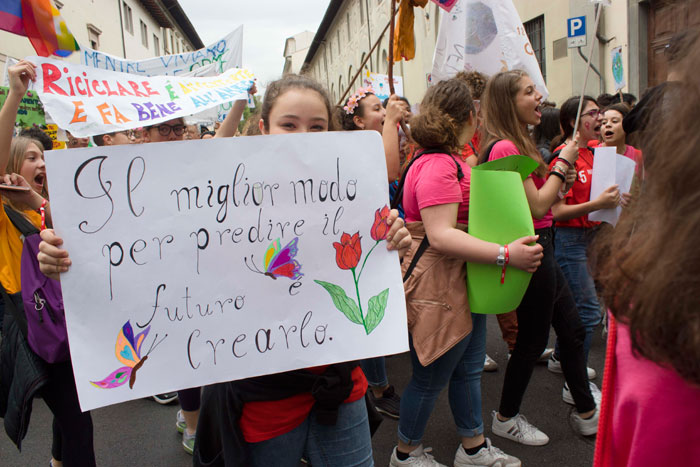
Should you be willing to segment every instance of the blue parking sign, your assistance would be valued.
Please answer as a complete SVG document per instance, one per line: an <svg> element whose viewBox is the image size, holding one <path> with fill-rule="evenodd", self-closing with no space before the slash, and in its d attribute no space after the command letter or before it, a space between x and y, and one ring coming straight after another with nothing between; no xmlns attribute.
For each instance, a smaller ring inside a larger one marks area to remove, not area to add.
<svg viewBox="0 0 700 467"><path fill-rule="evenodd" d="M580 16L567 19L567 42L569 48L580 47L586 45L586 16Z"/></svg>

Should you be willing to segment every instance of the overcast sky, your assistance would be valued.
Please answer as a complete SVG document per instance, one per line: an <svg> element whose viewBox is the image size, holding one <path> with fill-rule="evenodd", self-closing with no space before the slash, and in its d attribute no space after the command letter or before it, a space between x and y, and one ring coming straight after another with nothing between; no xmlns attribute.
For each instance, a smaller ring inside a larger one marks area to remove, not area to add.
<svg viewBox="0 0 700 467"><path fill-rule="evenodd" d="M327 0L178 0L205 45L214 43L236 28L239 24L244 24L243 47L243 66L252 70L263 87L267 81L276 79L281 75L284 64L283 52L285 39L305 30L315 33L329 4Z"/></svg>

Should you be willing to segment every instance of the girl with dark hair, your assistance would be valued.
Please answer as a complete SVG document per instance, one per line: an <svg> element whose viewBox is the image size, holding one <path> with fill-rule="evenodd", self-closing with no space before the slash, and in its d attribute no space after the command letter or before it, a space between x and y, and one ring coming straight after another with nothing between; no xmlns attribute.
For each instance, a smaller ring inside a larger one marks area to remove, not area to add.
<svg viewBox="0 0 700 467"><path fill-rule="evenodd" d="M559 121L560 117L560 110L552 107L543 107L541 110L541 123L534 128L533 136L538 150L542 156L545 163L549 164L552 158L552 153L550 149L552 141L561 134L561 129Z"/></svg>
<svg viewBox="0 0 700 467"><path fill-rule="evenodd" d="M421 104L420 114L411 119L412 136L424 151L414 157L403 181L403 202L408 228L413 238L413 246L401 265L405 274L414 263L411 275L405 282L409 329L409 345L413 371L411 379L402 396L398 435L399 441L391 456L390 466L440 466L421 444L427 423L439 393L449 384L449 402L461 443L456 452L454 466L482 465L521 466L520 461L496 448L485 438L481 410L481 375L485 358L486 316L470 314L466 286L466 262L496 263L506 255L511 266L532 272L540 265L542 247L538 245L530 246L538 237L522 237L505 246L480 240L466 233L471 167L457 155L465 143L472 138L476 124L472 99L467 84L454 77L429 88ZM430 244L417 261L413 259L423 247L426 236Z"/></svg>
<svg viewBox="0 0 700 467"><path fill-rule="evenodd" d="M359 89L347 99L345 105L337 111L342 130L350 131L359 130L373 130L379 132L382 136L384 145L388 177L388 183L393 183L400 175L399 124L408 113L403 102L400 97L393 95L389 98L385 109L380 99L375 95L370 87Z"/></svg>
<svg viewBox="0 0 700 467"><path fill-rule="evenodd" d="M617 185L613 185L604 190L595 200L590 200L590 195L594 156L594 150L587 143L595 142L599 138L602 115L597 103L589 96L585 96L580 119L580 139L578 150L579 156L574 165L577 178L571 189L552 208L557 233L555 237L555 257L572 291L578 312L586 332L584 340L584 354L587 362L594 330L601 321L602 316L594 282L591 276L587 255L587 251L600 223L588 220L588 214L597 210L615 208L620 202L621 197ZM564 140L560 146L554 149L554 155L558 154L572 138L573 127L578 109L579 97L575 96L568 99L562 106L560 117ZM556 373L562 373L558 342L554 353L548 363L549 370ZM562 395L564 401L573 404L568 386L565 383ZM593 380L596 376L595 369L587 368L588 378ZM599 399L599 389L590 382L592 393Z"/></svg>
<svg viewBox="0 0 700 467"><path fill-rule="evenodd" d="M561 152L549 173L527 130L528 125L538 125L541 119L540 104L542 98L531 78L524 71L514 70L495 74L487 85L482 104L485 120L485 146L491 148L488 158L492 160L516 154L526 155L539 163L538 167L524 182L525 192L532 215L534 227L544 254L541 265L533 275L523 298L517 309L518 332L515 346L508 363L498 412L493 412L492 429L494 434L528 445L543 445L549 442L548 436L529 423L520 412L520 407L535 364L547 345L551 325L555 329L560 341L562 368L577 408L571 415L571 420L578 433L591 436L597 429L598 411L587 381L583 345L584 331L570 289L553 255L552 207L567 179L567 173L577 159L576 140L570 141Z"/></svg>
<svg viewBox="0 0 700 467"><path fill-rule="evenodd" d="M697 110L700 106L700 40L695 39L681 52L684 59L674 65L679 78L684 84L683 98L670 103L666 118L655 118L653 133L647 132L642 142L644 150L645 177L639 195L624 212L618 224L608 237L599 239L596 278L604 285L603 296L611 311L599 431L594 459L594 467L681 465L696 464L700 456L700 362L700 296L697 291L700 280L700 249L696 248L700 226L700 185L697 180L700 164L697 151L700 146L700 133L697 122ZM669 144L669 135L673 135L672 155Z"/></svg>
<svg viewBox="0 0 700 467"><path fill-rule="evenodd" d="M601 123L601 136L603 140L602 146L611 147L616 147L616 152L629 158L637 163L636 176L639 178L643 177L642 151L630 145L626 144L627 136L623 127L623 121L632 109L626 103L618 103L607 107L603 112ZM621 193L620 198L620 206L627 207L631 199L631 193Z"/></svg>

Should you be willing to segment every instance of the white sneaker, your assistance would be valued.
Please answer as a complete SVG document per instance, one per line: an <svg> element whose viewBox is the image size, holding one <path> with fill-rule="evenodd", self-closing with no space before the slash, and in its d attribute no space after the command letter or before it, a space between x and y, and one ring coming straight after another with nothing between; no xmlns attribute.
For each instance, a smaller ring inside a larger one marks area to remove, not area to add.
<svg viewBox="0 0 700 467"><path fill-rule="evenodd" d="M497 371L499 367L497 362L490 357L490 356L486 354L484 364L483 371L488 372L493 372Z"/></svg>
<svg viewBox="0 0 700 467"><path fill-rule="evenodd" d="M497 417L496 411L492 411L492 430L493 434L500 436L525 445L538 446L546 445L549 441L548 436L527 421L523 415L519 414L512 418L506 421L500 421Z"/></svg>
<svg viewBox="0 0 700 467"><path fill-rule="evenodd" d="M547 363L548 370L551 372L560 374L563 373L560 360L558 359L552 354ZM587 375L589 380L594 380L597 376L597 372L593 368L587 367Z"/></svg>
<svg viewBox="0 0 700 467"><path fill-rule="evenodd" d="M602 394L598 387L592 382L589 382L589 386L593 397L596 404L596 406L600 407L602 396ZM562 392L562 397L564 402L571 405L575 405L575 402L573 398L567 383L565 383Z"/></svg>
<svg viewBox="0 0 700 467"><path fill-rule="evenodd" d="M397 456L397 448L395 447L392 453L390 463L390 467L412 466L413 467L448 467L442 464L441 464L434 460L433 456L428 453L433 449L429 448L423 448L422 444L421 444L411 452L406 460L399 460Z"/></svg>
<svg viewBox="0 0 700 467"><path fill-rule="evenodd" d="M588 419L583 419L575 410L571 412L570 418L574 427L575 431L584 436L590 436L596 434L598 430L599 411L596 407L595 414Z"/></svg>
<svg viewBox="0 0 700 467"><path fill-rule="evenodd" d="M506 454L501 450L492 445L490 439L486 438L487 447L483 448L473 455L468 455L460 444L458 448L454 460L454 467L478 466L481 467L521 467L521 461L514 457Z"/></svg>
<svg viewBox="0 0 700 467"><path fill-rule="evenodd" d="M545 349L542 353L538 359L538 363L543 363L548 362L550 358L554 353L554 348L545 348Z"/></svg>

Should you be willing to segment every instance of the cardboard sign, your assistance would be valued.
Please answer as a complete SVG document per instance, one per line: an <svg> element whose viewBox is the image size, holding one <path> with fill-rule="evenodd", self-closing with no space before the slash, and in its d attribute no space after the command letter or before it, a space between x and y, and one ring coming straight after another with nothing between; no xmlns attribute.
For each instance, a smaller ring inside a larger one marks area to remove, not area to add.
<svg viewBox="0 0 700 467"><path fill-rule="evenodd" d="M501 244L507 244L519 238L529 235L534 235L532 216L524 190L523 182L528 175L537 168L537 163L531 158L520 155L513 155L476 166L472 170L470 192L468 233L480 239ZM520 303L529 284L532 274L513 267L507 267L505 279L501 284L502 268L494 264L467 263L467 280L470 308L473 313L488 314L499 314L515 310Z"/></svg>
<svg viewBox="0 0 700 467"><path fill-rule="evenodd" d="M17 112L16 120L16 124L22 128L31 127L34 125L41 126L46 125L44 110L36 92L28 91L22 99ZM9 93L9 88L4 86L0 86L0 108L3 106Z"/></svg>
<svg viewBox="0 0 700 467"><path fill-rule="evenodd" d="M390 97L390 91L388 75L365 71L363 79L363 87L371 86L376 96L382 101ZM404 96L403 83L402 77L398 76L394 76L393 79L395 92L397 96Z"/></svg>
<svg viewBox="0 0 700 467"><path fill-rule="evenodd" d="M383 145L376 132L333 132L184 141L78 149L47 154L47 171L52 183L52 212L56 232L63 237L73 265L61 278L72 361L82 410L175 390L290 370L397 353L408 350L404 293L397 252L388 252L382 236L388 230L382 218L388 200Z"/></svg>

